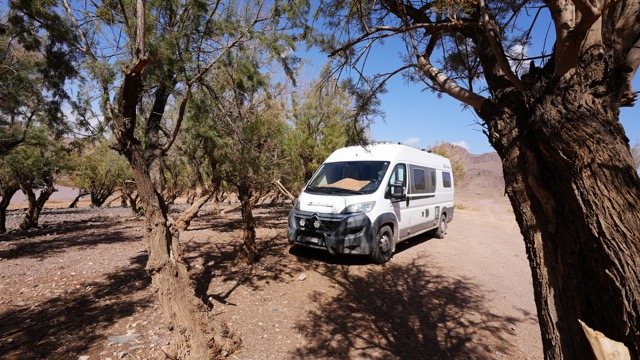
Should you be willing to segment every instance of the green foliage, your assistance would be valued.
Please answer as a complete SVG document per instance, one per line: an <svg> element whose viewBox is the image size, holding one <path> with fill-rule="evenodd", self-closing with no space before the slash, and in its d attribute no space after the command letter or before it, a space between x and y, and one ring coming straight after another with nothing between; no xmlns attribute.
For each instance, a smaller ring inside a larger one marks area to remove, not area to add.
<svg viewBox="0 0 640 360"><path fill-rule="evenodd" d="M4 179L16 181L25 187L33 189L38 189L43 187L47 184L52 183L56 176L67 173L70 168L70 157L68 149L62 144L52 140L48 135L47 129L41 126L30 129L24 144L10 151L2 157L3 166L7 171L3 177Z"/></svg>
<svg viewBox="0 0 640 360"><path fill-rule="evenodd" d="M347 145L356 137L352 130L352 100L347 91L344 84L338 85L336 81L324 81L318 80L309 85L298 94L294 94L291 101L292 109L289 121L290 128L287 135L287 153L292 170L289 177L283 179L284 185L295 192L299 191L331 152Z"/></svg>
<svg viewBox="0 0 640 360"><path fill-rule="evenodd" d="M109 148L107 142L102 142L88 152L77 156L73 172L70 178L74 187L88 190L91 194L101 194L105 198L115 192L115 190L124 186L125 181L131 179L131 170L125 158L113 150Z"/></svg>
<svg viewBox="0 0 640 360"><path fill-rule="evenodd" d="M463 160L456 151L456 147L451 144L443 142L438 142L428 148L428 151L445 157L451 161L452 171L457 182L464 181L466 174L464 165Z"/></svg>
<svg viewBox="0 0 640 360"><path fill-rule="evenodd" d="M0 96L3 100L0 106L0 126L4 126L8 120L13 124L20 122L25 123L35 116L40 122L61 133L67 130L61 105L70 98L65 88L67 81L79 75L74 64L79 58L74 46L77 42L76 35L69 23L59 15L56 9L57 1L10 1L7 16L2 18L2 31L0 38Z"/></svg>

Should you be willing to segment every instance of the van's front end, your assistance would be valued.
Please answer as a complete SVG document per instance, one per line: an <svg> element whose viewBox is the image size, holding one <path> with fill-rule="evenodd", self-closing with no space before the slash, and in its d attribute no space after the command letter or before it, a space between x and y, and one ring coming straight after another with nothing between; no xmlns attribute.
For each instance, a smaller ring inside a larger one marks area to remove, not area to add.
<svg viewBox="0 0 640 360"><path fill-rule="evenodd" d="M385 177L390 163L386 161L333 161L329 158L320 168L309 182L297 200L288 217L287 235L290 243L306 247L326 250L331 253L358 254L370 255L372 251L373 241L376 235L378 218L377 214L384 205L380 200L385 190Z"/></svg>

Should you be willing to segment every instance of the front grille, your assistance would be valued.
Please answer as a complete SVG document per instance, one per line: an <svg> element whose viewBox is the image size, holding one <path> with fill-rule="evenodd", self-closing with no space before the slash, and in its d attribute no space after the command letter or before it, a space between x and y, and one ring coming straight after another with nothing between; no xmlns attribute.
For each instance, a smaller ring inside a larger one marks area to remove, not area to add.
<svg viewBox="0 0 640 360"><path fill-rule="evenodd" d="M315 217L308 218L306 217L296 217L296 223L300 228L304 230L308 230L317 231L325 233L331 233L335 231L340 224L341 221L325 220L318 219ZM317 229L313 226L315 220L320 220L320 227ZM300 226L300 222L301 218L305 220L305 226Z"/></svg>

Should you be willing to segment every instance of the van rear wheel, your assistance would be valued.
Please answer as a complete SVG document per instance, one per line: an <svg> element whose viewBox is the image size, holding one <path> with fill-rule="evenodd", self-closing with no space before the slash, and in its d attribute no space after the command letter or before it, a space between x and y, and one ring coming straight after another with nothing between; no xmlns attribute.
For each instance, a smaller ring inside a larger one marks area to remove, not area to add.
<svg viewBox="0 0 640 360"><path fill-rule="evenodd" d="M437 229L434 231L433 235L435 238L442 239L445 237L447 228L447 222L446 215L442 214L440 218L439 224Z"/></svg>
<svg viewBox="0 0 640 360"><path fill-rule="evenodd" d="M389 226L382 226L378 231L374 240L373 245L372 251L370 255L370 260L375 263L380 264L384 263L390 260L392 255L393 247L393 232Z"/></svg>

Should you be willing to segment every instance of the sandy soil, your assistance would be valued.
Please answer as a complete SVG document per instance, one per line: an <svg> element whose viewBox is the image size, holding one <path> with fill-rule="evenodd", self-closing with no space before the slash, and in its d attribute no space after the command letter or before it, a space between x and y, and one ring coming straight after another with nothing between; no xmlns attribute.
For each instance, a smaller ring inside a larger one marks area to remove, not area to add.
<svg viewBox="0 0 640 360"><path fill-rule="evenodd" d="M287 208L256 209L259 245L264 255L255 266L236 266L233 261L241 236L241 221L238 212L222 217L210 215L208 207L181 237L185 258L194 281L196 294L211 301L211 310L242 337L242 346L230 359L542 359L540 335L535 313L530 273L522 239L506 199L458 194L456 214L444 240L422 236L401 244L389 263L382 265L369 264L364 257L332 256L322 252L290 248L285 237ZM40 219L41 229L23 233L14 232L0 236L0 359L164 359L170 338L144 268L147 257L139 218L122 208L46 209ZM20 209L9 212L7 229L15 228L21 214Z"/></svg>

